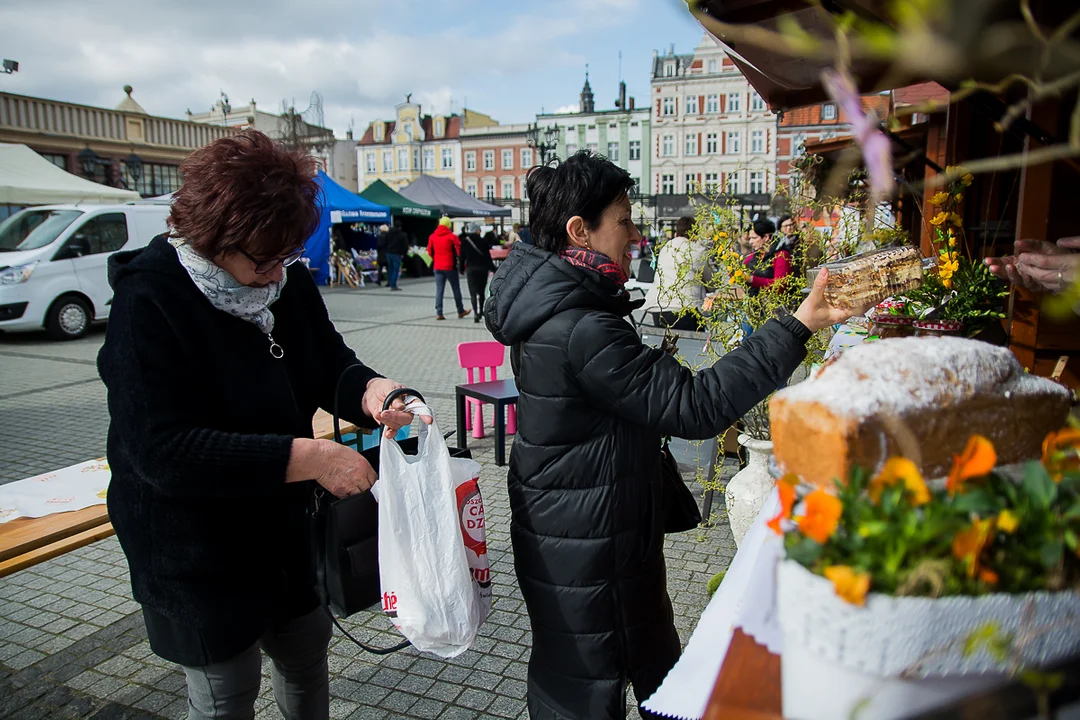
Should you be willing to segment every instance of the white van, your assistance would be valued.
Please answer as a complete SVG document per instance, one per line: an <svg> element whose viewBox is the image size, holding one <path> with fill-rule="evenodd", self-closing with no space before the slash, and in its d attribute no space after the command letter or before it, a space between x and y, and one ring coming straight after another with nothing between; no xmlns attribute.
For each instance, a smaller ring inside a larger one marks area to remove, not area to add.
<svg viewBox="0 0 1080 720"><path fill-rule="evenodd" d="M26 331L44 328L56 339L74 339L85 335L93 321L107 319L113 294L107 278L107 260L114 252L144 247L154 237L167 231L168 204L129 203L120 205L52 205L26 208L0 223L0 331Z"/></svg>

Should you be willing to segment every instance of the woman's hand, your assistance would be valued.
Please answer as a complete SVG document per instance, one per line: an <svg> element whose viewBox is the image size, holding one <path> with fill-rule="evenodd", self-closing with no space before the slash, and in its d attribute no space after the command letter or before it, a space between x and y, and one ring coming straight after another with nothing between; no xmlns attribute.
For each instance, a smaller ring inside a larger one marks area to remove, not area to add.
<svg viewBox="0 0 1080 720"><path fill-rule="evenodd" d="M298 438L293 440L290 458L286 474L286 482L295 482L314 479L335 497L344 497L368 490L378 480L375 471L362 455L349 447L332 441Z"/></svg>
<svg viewBox="0 0 1080 720"><path fill-rule="evenodd" d="M395 381L384 378L375 378L369 382L362 400L363 409L366 414L385 427L384 436L389 439L394 437L400 428L410 425L414 416L406 410L405 397L395 398L388 410L383 411L383 405L388 395L395 390L406 386ZM426 424L431 424L433 418L429 415L421 415L421 420Z"/></svg>
<svg viewBox="0 0 1080 720"><path fill-rule="evenodd" d="M998 277L1036 292L1056 292L1064 289L1075 276L1080 265L1080 254L1071 251L1080 250L1080 237L1061 238L1056 244L1039 240L1018 240L1014 247L1016 255L997 257L989 257L984 260L990 271Z"/></svg>
<svg viewBox="0 0 1080 720"><path fill-rule="evenodd" d="M853 316L865 314L873 305L873 303L861 308L850 309L844 308L835 308L827 303L824 293L828 280L828 272L827 268L822 268L816 278L809 296L804 300L794 314L812 333L829 326L841 323Z"/></svg>

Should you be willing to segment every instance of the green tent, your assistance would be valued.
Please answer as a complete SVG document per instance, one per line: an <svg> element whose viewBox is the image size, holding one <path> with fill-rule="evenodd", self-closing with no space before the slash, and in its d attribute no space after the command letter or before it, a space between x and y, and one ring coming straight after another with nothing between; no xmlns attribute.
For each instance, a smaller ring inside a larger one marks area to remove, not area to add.
<svg viewBox="0 0 1080 720"><path fill-rule="evenodd" d="M436 209L416 203L401 195L392 189L381 180L376 180L361 192L360 196L376 204L388 206L393 216L413 217L417 218L438 219L439 213Z"/></svg>

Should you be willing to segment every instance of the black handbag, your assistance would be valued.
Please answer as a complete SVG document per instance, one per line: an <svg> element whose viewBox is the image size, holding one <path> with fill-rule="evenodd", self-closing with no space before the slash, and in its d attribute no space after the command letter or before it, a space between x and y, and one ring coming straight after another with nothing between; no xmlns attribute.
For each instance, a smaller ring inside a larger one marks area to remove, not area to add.
<svg viewBox="0 0 1080 720"><path fill-rule="evenodd" d="M319 486L315 493L310 515L317 593L340 630L365 650L379 654L386 654L407 646L408 640L390 648L373 648L359 642L345 631L335 620L375 606L381 599L378 553L378 504L370 491L338 499ZM384 403L384 411L397 397L408 395L423 399L420 393L407 387L390 392ZM378 474L379 468L379 447L374 447L360 452ZM418 451L418 437L397 441L405 455L415 455ZM340 443L341 437L336 392L335 396L334 423L335 440ZM472 457L467 449L449 448L451 457Z"/></svg>
<svg viewBox="0 0 1080 720"><path fill-rule="evenodd" d="M695 497L683 480L676 460L669 447L670 438L666 438L661 450L660 482L661 486L660 508L664 533L673 533L689 531L702 523L702 516ZM671 356L677 349L678 336L666 332L660 349Z"/></svg>

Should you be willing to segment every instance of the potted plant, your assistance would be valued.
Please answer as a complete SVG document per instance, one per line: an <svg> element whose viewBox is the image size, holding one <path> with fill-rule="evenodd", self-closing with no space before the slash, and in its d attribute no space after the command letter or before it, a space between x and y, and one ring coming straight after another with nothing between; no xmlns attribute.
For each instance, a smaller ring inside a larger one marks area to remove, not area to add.
<svg viewBox="0 0 1080 720"><path fill-rule="evenodd" d="M804 718L905 717L1018 675L1038 679L1037 670L1080 651L1080 430L1072 426L1045 438L1042 460L1029 462L1013 474L995 468L996 456L990 440L973 435L944 482L926 483L914 461L893 457L876 476L855 468L847 481L830 488L800 489L792 476L778 482L782 510L768 525L783 536L785 556L778 569L777 604L783 636L783 699L785 716Z"/></svg>

